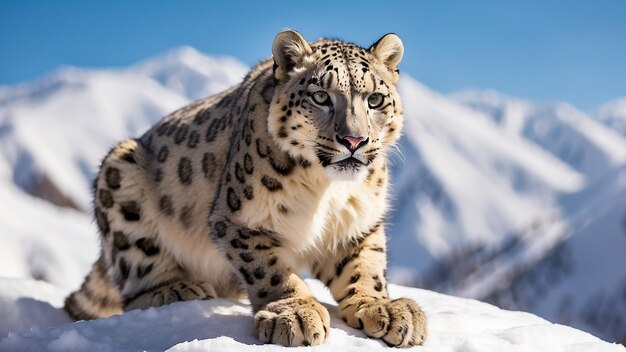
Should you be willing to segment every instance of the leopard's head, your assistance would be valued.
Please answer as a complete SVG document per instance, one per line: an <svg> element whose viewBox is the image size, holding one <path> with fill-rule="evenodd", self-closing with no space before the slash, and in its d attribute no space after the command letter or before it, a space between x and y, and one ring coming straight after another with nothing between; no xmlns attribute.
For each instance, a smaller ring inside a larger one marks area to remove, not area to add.
<svg viewBox="0 0 626 352"><path fill-rule="evenodd" d="M367 49L343 41L325 40L309 43L297 31L285 30L277 35L273 44L274 74L276 85L270 108L268 125L270 133L280 146L294 157L299 157L309 162L321 164L331 178L352 180L364 178L375 158L384 158L399 137L403 122L401 101L395 86L398 80L398 66L403 55L403 44L397 35L388 33Z"/></svg>

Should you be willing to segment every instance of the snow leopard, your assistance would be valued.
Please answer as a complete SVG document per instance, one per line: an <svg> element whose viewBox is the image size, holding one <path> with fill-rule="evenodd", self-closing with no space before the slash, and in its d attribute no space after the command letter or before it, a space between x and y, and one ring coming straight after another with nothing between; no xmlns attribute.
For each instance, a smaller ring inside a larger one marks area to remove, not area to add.
<svg viewBox="0 0 626 352"><path fill-rule="evenodd" d="M316 300L299 274L308 273L325 284L338 304L338 316L351 326L392 346L404 347L423 344L427 334L426 315L417 303L407 298L389 298L387 283L387 255L385 223L389 194L389 155L400 135L403 124L403 107L396 87L404 46L398 34L386 34L368 48L340 40L322 39L309 43L298 31L284 30L275 37L271 50L273 55L252 68L240 84L215 95L196 101L166 116L141 137L120 142L104 158L94 182L93 207L101 244L101 253L81 287L66 298L65 309L75 319L93 319L180 301L248 297L252 308L254 334L260 341L288 346L320 345L328 338L330 317L327 308Z"/></svg>

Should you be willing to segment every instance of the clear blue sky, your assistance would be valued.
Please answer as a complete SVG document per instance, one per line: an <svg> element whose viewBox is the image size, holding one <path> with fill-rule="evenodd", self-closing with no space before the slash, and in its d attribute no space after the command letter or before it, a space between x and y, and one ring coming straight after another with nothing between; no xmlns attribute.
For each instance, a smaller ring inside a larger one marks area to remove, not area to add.
<svg viewBox="0 0 626 352"><path fill-rule="evenodd" d="M564 100L589 111L606 101L626 95L626 0L553 1L524 0L520 1L353 1L266 1L244 2L116 0L98 1L18 1L0 0L0 85L10 85L33 79L62 65L89 67L114 67L127 65L177 46L190 45L206 53L235 56L250 65L269 55L272 40L277 32L287 27L299 30L310 40L323 36L339 37L366 46L386 32L396 32L404 39L405 57L400 69L442 93L469 87L493 88L512 95L538 100Z"/></svg>

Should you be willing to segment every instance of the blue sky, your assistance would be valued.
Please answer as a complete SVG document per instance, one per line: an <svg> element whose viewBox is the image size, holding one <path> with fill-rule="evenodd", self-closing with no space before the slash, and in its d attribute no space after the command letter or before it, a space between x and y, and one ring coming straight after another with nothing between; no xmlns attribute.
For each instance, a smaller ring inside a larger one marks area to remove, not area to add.
<svg viewBox="0 0 626 352"><path fill-rule="evenodd" d="M89 67L111 67L124 66L177 46L190 45L206 53L235 56L250 65L269 55L272 40L276 33L287 27L299 30L310 40L325 36L337 37L367 46L386 32L398 32L405 44L405 57L400 69L431 87L445 93L469 87L496 89L508 94L541 101L564 100L588 111L609 100L626 95L626 1L615 0L577 1L384 1L268 1L244 2L116 0L102 1L18 1L0 0L0 85L10 85L33 79L62 65Z"/></svg>

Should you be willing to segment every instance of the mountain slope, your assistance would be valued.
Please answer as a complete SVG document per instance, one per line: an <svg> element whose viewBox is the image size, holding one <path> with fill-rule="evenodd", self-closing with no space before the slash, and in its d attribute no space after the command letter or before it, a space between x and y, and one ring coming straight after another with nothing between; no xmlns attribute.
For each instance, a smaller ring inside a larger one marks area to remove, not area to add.
<svg viewBox="0 0 626 352"><path fill-rule="evenodd" d="M599 123L590 117L566 103L552 103L536 104L526 101L509 97L493 91L465 91L451 95L454 100L472 109L483 113L490 117L508 133L524 136L586 176L587 181L592 183L606 172L625 163L626 159L626 140L613 130Z"/></svg>

